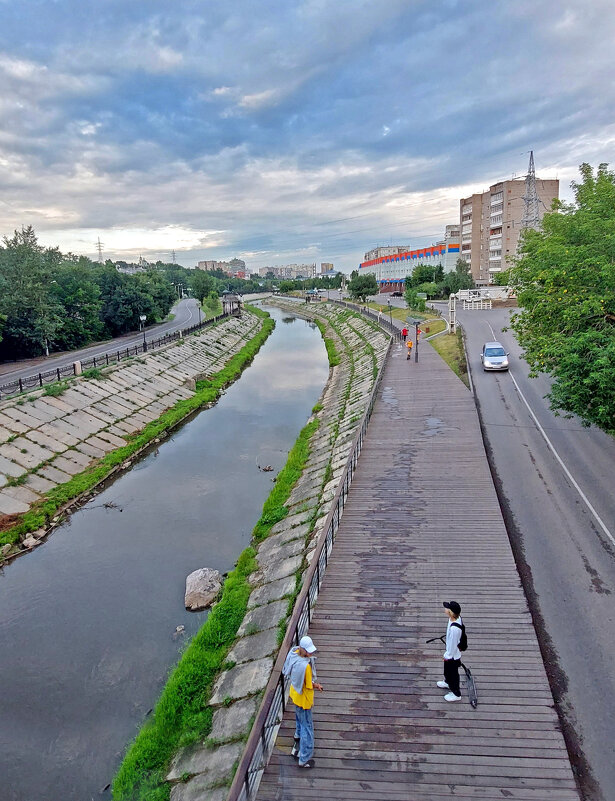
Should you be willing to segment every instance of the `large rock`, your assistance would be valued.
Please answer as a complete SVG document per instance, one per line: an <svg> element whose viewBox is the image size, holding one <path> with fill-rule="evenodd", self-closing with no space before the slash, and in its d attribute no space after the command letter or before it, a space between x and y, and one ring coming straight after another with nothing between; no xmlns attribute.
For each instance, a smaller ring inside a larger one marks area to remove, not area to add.
<svg viewBox="0 0 615 801"><path fill-rule="evenodd" d="M218 594L222 585L222 576L218 571L210 568L201 568L188 575L186 579L185 606L187 610L196 611L204 609L211 604Z"/></svg>

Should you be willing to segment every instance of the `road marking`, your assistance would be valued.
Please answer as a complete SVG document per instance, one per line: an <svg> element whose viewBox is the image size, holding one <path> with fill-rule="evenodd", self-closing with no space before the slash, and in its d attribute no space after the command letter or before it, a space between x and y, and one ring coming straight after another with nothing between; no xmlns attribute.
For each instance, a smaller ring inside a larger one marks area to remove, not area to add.
<svg viewBox="0 0 615 801"><path fill-rule="evenodd" d="M488 321L486 321L491 331L493 339L495 340L496 336L492 326L491 325Z"/></svg>
<svg viewBox="0 0 615 801"><path fill-rule="evenodd" d="M581 497L584 502L605 534L615 547L615 537L609 530L581 488L568 469L541 425L526 399L512 373L509 370L509 375L520 397L526 406L539 431L553 454L568 478Z"/></svg>

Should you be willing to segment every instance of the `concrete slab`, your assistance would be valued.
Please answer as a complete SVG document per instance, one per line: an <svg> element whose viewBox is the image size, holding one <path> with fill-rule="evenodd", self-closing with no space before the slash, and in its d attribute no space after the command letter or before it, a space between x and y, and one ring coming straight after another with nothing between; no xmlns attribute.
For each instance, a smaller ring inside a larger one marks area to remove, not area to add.
<svg viewBox="0 0 615 801"><path fill-rule="evenodd" d="M62 422L70 427L84 433L79 439L83 439L89 435L96 433L106 426L107 422L82 409L62 418Z"/></svg>
<svg viewBox="0 0 615 801"><path fill-rule="evenodd" d="M11 443L6 443L0 446L0 454L6 458L16 462L29 469L36 467L37 465L50 459L54 456L54 451L43 448L25 437L19 437Z"/></svg>
<svg viewBox="0 0 615 801"><path fill-rule="evenodd" d="M235 738L246 732L251 721L256 712L258 704L258 700L255 696L237 701L229 707L222 707L216 710L213 716L212 729L209 736L211 740L222 742Z"/></svg>
<svg viewBox="0 0 615 801"><path fill-rule="evenodd" d="M180 783L173 786L171 790L170 801L205 801L226 801L228 794L228 786L209 789L210 781L206 775L198 776L185 783Z"/></svg>
<svg viewBox="0 0 615 801"><path fill-rule="evenodd" d="M295 588L296 581L295 576L290 576L268 583L256 588L251 594L248 603L248 609L265 604L266 604L292 594Z"/></svg>
<svg viewBox="0 0 615 801"><path fill-rule="evenodd" d="M105 451L92 445L88 442L82 442L77 446L77 450L82 453L94 459L98 459L105 455Z"/></svg>
<svg viewBox="0 0 615 801"><path fill-rule="evenodd" d="M268 656L277 652L278 648L277 638L278 634L277 628L270 628L253 635L241 638L233 647L229 653L227 659L231 662L242 663L262 658Z"/></svg>
<svg viewBox="0 0 615 801"><path fill-rule="evenodd" d="M240 637L259 632L277 626L279 622L285 618L288 604L286 600L280 600L263 606L254 608L247 613L237 633L238 637Z"/></svg>
<svg viewBox="0 0 615 801"><path fill-rule="evenodd" d="M113 446L113 448L122 447L120 446L126 445L126 440L122 438L107 431L101 431L97 433L97 437L102 440L107 442Z"/></svg>
<svg viewBox="0 0 615 801"><path fill-rule="evenodd" d="M18 423L25 427L25 431L31 428L36 428L41 425L41 421L28 414L26 410L27 407L25 406L19 408L15 407L8 407L3 410L3 415L16 423ZM8 424L7 427L11 427Z"/></svg>
<svg viewBox="0 0 615 801"><path fill-rule="evenodd" d="M187 774L193 776L197 774L205 776L209 786L226 778L232 769L236 760L240 758L243 750L243 743L234 743L212 749L201 745L192 746L181 750L173 760L166 781L177 781Z"/></svg>
<svg viewBox="0 0 615 801"><path fill-rule="evenodd" d="M115 449L115 446L109 442L105 440L103 440L96 436L92 436L85 440L85 444L89 445L101 450L105 453Z"/></svg>
<svg viewBox="0 0 615 801"><path fill-rule="evenodd" d="M23 502L11 497L10 495L6 494L5 489L0 492L0 514L4 514L8 515L13 514L21 514L29 510L29 504Z"/></svg>
<svg viewBox="0 0 615 801"><path fill-rule="evenodd" d="M40 495L36 493L31 489L22 485L21 486L7 487L3 488L3 492L16 500L20 501L29 506L31 504L40 499Z"/></svg>
<svg viewBox="0 0 615 801"><path fill-rule="evenodd" d="M72 476L84 471L84 466L74 461L65 455L58 455L52 464L55 468L64 472ZM66 453L71 453L70 451Z"/></svg>
<svg viewBox="0 0 615 801"><path fill-rule="evenodd" d="M56 482L52 481L37 474L31 473L25 481L25 485L32 488L36 492L42 495L57 486Z"/></svg>
<svg viewBox="0 0 615 801"><path fill-rule="evenodd" d="M80 440L74 435L73 430L62 425L62 421L59 419L39 427L39 430L52 439L56 439L68 446L75 446Z"/></svg>
<svg viewBox="0 0 615 801"><path fill-rule="evenodd" d="M267 683L273 667L273 658L266 657L255 661L238 665L222 674L215 683L213 693L210 701L210 705L218 705L223 703L227 698L238 699L254 694L264 689Z"/></svg>
<svg viewBox="0 0 615 801"><path fill-rule="evenodd" d="M302 559L302 554L280 560L272 557L269 563L260 564L260 568L256 575L259 583L263 583L272 582L288 576L294 576L301 565Z"/></svg>
<svg viewBox="0 0 615 801"><path fill-rule="evenodd" d="M38 470L38 474L57 484L65 483L70 480L71 476L59 469L50 465L46 465L46 466Z"/></svg>
<svg viewBox="0 0 615 801"><path fill-rule="evenodd" d="M275 534L284 531L288 531L306 522L307 518L309 517L309 513L304 512L297 514L288 516L273 526L270 533Z"/></svg>
<svg viewBox="0 0 615 801"><path fill-rule="evenodd" d="M64 451L68 446L64 443L47 435L38 429L27 432L26 437L30 440L50 451L58 453Z"/></svg>
<svg viewBox="0 0 615 801"><path fill-rule="evenodd" d="M24 467L11 461L0 455L0 473L10 477L17 478L27 472Z"/></svg>
<svg viewBox="0 0 615 801"><path fill-rule="evenodd" d="M273 562L280 562L292 557L295 557L303 552L304 548L304 538L300 538L289 542L284 543L278 540L279 537L288 538L285 533L280 535L275 535L272 540L266 540L259 549L257 556L257 561L260 567L264 569Z"/></svg>

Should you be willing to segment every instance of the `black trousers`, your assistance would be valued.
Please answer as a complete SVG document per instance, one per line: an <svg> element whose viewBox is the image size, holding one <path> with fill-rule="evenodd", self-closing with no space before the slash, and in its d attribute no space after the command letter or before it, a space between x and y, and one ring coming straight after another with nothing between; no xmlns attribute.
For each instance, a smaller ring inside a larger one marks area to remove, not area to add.
<svg viewBox="0 0 615 801"><path fill-rule="evenodd" d="M462 660L449 659L444 661L444 678L448 685L450 690L454 695L459 696L461 695L460 689L459 668Z"/></svg>

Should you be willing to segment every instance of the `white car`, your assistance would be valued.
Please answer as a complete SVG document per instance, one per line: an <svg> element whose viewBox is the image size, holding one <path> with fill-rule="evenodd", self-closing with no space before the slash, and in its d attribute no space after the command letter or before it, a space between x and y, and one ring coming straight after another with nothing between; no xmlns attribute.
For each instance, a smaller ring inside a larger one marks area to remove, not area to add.
<svg viewBox="0 0 615 801"><path fill-rule="evenodd" d="M481 361L483 366L483 370L509 370L508 354L500 343L496 341L492 341L484 343L481 353Z"/></svg>

